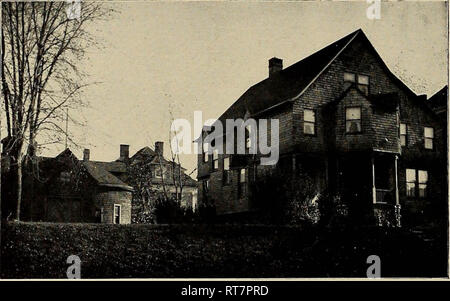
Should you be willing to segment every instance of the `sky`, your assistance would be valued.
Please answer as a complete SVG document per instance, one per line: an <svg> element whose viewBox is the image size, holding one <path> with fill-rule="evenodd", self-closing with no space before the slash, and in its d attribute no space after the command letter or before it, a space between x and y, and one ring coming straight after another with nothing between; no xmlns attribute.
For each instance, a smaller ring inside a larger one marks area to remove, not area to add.
<svg viewBox="0 0 450 301"><path fill-rule="evenodd" d="M69 124L74 140L78 141L79 148L72 147L74 152L81 159L83 148L91 149L91 160L113 161L119 157L119 144L129 144L131 156L143 146L153 146L155 141L165 141L164 154L169 155L169 131L172 118L184 118L193 123L194 110L202 111L203 119L217 118L250 86L266 78L268 74L268 59L275 56L283 59L284 68L359 28L363 30L390 69L416 93L432 95L447 83L447 10L445 2L382 2L380 20L369 20L366 15L367 2L299 2L172 2L125 1L109 3L117 12L114 17L89 29L103 47L88 49L86 60L80 62L80 68L88 74L87 82L101 82L86 89L83 96L91 105L82 112L70 112L85 120L87 126L79 127ZM196 167L196 155L181 155L182 165L190 171ZM56 155L63 146L45 151L44 155Z"/></svg>

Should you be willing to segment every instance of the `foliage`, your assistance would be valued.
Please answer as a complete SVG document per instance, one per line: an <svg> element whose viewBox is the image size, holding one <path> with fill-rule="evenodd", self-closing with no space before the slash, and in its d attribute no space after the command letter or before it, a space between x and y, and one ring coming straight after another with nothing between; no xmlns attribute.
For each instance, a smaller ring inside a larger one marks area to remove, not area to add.
<svg viewBox="0 0 450 301"><path fill-rule="evenodd" d="M262 177L252 184L251 189L253 202L271 222L282 224L301 224L305 223L314 224L318 222L320 218L319 206L320 194L311 178L301 170L294 175L284 173L278 170L274 170L271 174Z"/></svg>
<svg viewBox="0 0 450 301"><path fill-rule="evenodd" d="M367 256L375 254L382 258L382 277L395 276L446 276L446 242L444 233L442 243L435 246L425 243L404 229L365 228L361 227L355 228L330 229L314 227L305 228L294 226L231 225L141 225L83 224L29 223L9 223L5 225L2 245L2 278L65 278L68 266L66 262L67 256L74 255L81 257L81 278L105 278L202 277L325 277L329 276L366 277Z"/></svg>

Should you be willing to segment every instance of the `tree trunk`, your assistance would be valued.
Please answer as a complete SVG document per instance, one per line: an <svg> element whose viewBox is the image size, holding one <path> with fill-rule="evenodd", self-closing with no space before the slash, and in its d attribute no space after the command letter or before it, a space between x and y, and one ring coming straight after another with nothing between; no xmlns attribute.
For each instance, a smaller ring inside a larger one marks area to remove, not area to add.
<svg viewBox="0 0 450 301"><path fill-rule="evenodd" d="M22 193L22 164L21 160L18 160L17 165L17 191L16 189L17 197L17 201L16 216L16 220L20 220L21 209Z"/></svg>

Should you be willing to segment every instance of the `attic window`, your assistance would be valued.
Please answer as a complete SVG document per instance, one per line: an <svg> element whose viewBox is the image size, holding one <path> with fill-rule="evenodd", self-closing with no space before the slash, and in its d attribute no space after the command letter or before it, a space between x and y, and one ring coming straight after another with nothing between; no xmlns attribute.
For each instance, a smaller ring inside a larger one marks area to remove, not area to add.
<svg viewBox="0 0 450 301"><path fill-rule="evenodd" d="M345 72L344 75L344 81L346 82L350 82L355 83L356 81L355 79L356 77L354 73Z"/></svg>
<svg viewBox="0 0 450 301"><path fill-rule="evenodd" d="M361 131L361 108L359 107L349 107L347 108L346 109L346 133L360 133Z"/></svg>
<svg viewBox="0 0 450 301"><path fill-rule="evenodd" d="M358 75L358 88L367 95L369 94L369 77L365 75Z"/></svg>

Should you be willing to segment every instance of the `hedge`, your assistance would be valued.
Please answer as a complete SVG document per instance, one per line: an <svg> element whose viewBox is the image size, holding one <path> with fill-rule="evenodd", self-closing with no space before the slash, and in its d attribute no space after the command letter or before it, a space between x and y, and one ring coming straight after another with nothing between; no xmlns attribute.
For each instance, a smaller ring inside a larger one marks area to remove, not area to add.
<svg viewBox="0 0 450 301"><path fill-rule="evenodd" d="M2 226L2 278L66 278L67 256L76 255L81 258L81 278L146 278L247 277L365 277L367 268L366 257L373 254L380 256L382 263L382 276L442 276L445 271L445 260L440 257L433 248L404 230L375 228L341 229L329 229L252 225L123 225L89 224L20 223L16 222Z"/></svg>

